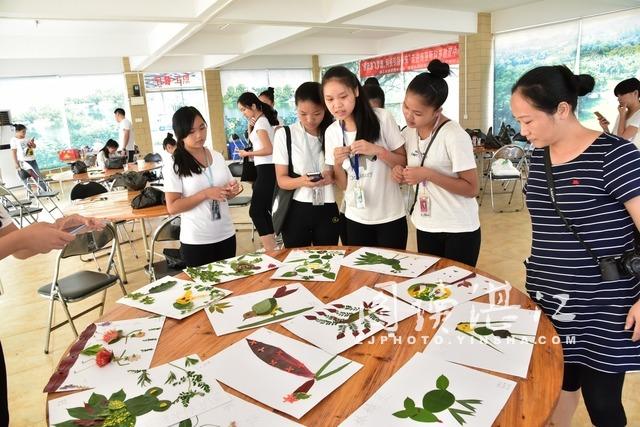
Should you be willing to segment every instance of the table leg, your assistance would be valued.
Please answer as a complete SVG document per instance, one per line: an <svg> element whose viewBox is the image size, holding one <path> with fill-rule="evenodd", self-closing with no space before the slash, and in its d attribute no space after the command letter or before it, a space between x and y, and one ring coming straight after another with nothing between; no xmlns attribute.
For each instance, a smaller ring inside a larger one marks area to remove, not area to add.
<svg viewBox="0 0 640 427"><path fill-rule="evenodd" d="M146 225L144 218L140 219L141 224L142 236L147 263L149 261L150 257L150 252L149 243L147 238L147 234Z"/></svg>
<svg viewBox="0 0 640 427"><path fill-rule="evenodd" d="M121 251L119 239L117 231L116 232L116 237L115 235L116 243L116 255L118 259L119 271L121 279L124 285L128 283L126 275L126 271L125 269L124 262ZM114 228L116 227L114 223Z"/></svg>

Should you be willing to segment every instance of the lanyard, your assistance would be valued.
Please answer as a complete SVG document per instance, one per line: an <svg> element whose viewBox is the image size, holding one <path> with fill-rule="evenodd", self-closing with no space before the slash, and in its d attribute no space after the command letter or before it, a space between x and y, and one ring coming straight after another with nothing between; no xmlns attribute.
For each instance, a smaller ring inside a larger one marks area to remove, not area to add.
<svg viewBox="0 0 640 427"><path fill-rule="evenodd" d="M303 171L304 173L311 172L319 172L320 167L314 160L309 141L308 140L307 132L304 126L300 123L303 133L304 141L304 155L305 157L303 163L308 170ZM307 166L312 165L311 168Z"/></svg>
<svg viewBox="0 0 640 427"><path fill-rule="evenodd" d="M213 179L212 172L210 169L211 165L209 165L208 155L207 154L206 149L203 148L205 155L206 167L204 170L204 174L212 188L214 185Z"/></svg>
<svg viewBox="0 0 640 427"><path fill-rule="evenodd" d="M359 180L359 155L357 154L355 155L350 155L349 157L349 161L353 170L354 170L356 178L356 180ZM341 121L340 123L343 135L343 147L347 147L347 138L345 125L344 121Z"/></svg>

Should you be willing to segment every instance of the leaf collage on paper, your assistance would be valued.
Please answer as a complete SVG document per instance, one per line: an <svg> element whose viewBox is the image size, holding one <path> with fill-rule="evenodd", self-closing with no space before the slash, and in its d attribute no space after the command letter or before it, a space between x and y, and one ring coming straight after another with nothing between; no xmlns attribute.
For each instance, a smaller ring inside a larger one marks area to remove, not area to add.
<svg viewBox="0 0 640 427"><path fill-rule="evenodd" d="M211 283L218 284L249 276L279 267L281 263L273 258L261 253L248 253L240 256L219 261L197 267L189 267L184 270L189 276L193 280L200 283Z"/></svg>
<svg viewBox="0 0 640 427"><path fill-rule="evenodd" d="M276 271L272 277L274 279L302 280L309 281L335 281L340 265L341 260L344 258L345 250L292 250L285 259L281 267Z"/></svg>

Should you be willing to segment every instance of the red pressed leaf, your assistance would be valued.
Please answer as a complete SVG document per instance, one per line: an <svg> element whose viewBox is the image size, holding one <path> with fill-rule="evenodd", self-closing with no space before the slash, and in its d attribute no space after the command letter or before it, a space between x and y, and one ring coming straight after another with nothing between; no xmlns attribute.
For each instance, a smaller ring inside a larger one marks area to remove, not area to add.
<svg viewBox="0 0 640 427"><path fill-rule="evenodd" d="M335 307L339 309L344 308L344 305L342 304L331 304Z"/></svg>
<svg viewBox="0 0 640 427"><path fill-rule="evenodd" d="M253 340L247 340L246 340L250 348L257 357L265 363L286 372L299 376L310 378L314 378L314 374L301 362L290 355L278 347Z"/></svg>
<svg viewBox="0 0 640 427"><path fill-rule="evenodd" d="M304 317L309 320L315 320L318 318L315 316L309 315L305 315Z"/></svg>
<svg viewBox="0 0 640 427"><path fill-rule="evenodd" d="M310 379L299 387L293 392L293 396L297 393L307 393L315 383L315 379Z"/></svg>
<svg viewBox="0 0 640 427"><path fill-rule="evenodd" d="M287 290L286 285L277 289L273 297L276 298L280 298L293 293L297 291L299 289L297 288Z"/></svg>

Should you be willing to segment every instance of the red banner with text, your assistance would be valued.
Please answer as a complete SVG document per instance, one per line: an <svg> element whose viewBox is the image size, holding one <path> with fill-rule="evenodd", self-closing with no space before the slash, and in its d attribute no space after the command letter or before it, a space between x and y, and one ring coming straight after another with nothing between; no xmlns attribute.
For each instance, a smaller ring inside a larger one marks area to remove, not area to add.
<svg viewBox="0 0 640 427"><path fill-rule="evenodd" d="M459 64L459 46L457 42L448 44L404 52L372 58L360 61L360 77L363 78L380 75L415 70L426 69L429 62L434 59L438 59L449 64Z"/></svg>

